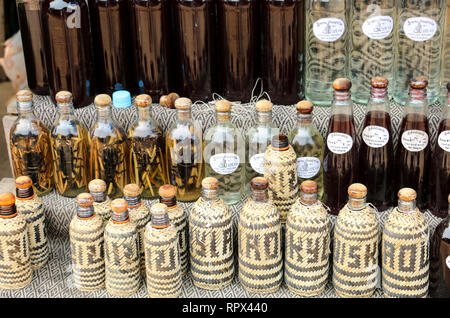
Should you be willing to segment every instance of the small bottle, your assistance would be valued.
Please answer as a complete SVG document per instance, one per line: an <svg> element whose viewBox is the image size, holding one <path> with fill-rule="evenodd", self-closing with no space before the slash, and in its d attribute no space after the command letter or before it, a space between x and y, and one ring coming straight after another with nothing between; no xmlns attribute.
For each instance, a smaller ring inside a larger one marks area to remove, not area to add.
<svg viewBox="0 0 450 318"><path fill-rule="evenodd" d="M410 188L402 188L398 193L398 207L393 210L388 216L384 224L382 240L382 286L385 297L394 298L417 297L426 297L428 293L429 279L429 229L428 224L424 216L416 207L416 199L417 195L416 191Z"/></svg>
<svg viewBox="0 0 450 318"><path fill-rule="evenodd" d="M32 272L29 241L26 221L24 217L16 212L15 199L13 193L5 192L0 195L0 255L3 255L0 259L0 266L2 270L0 272L0 289L21 289L30 284L32 277Z"/></svg>
<svg viewBox="0 0 450 318"><path fill-rule="evenodd" d="M78 194L86 191L89 178L88 174L89 170L88 163L88 133L84 125L77 120L74 114L72 99L72 93L65 91L61 91L56 94L56 99L59 112L51 133L51 147L53 158L53 173L55 181L55 186L59 194L68 197L76 197Z"/></svg>
<svg viewBox="0 0 450 318"><path fill-rule="evenodd" d="M41 199L35 195L31 179L27 176L22 176L15 179L16 193L16 211L23 216L27 223L27 229L30 246L31 258L31 265L33 270L36 270L44 266L48 261L49 255L49 251L46 231L45 228L45 215Z"/></svg>
<svg viewBox="0 0 450 318"><path fill-rule="evenodd" d="M103 219L95 213L93 204L95 199L90 193L81 193L76 197L77 207L77 211L70 224L70 239L72 259L72 265L73 283L78 290L85 291L95 291L103 288L105 284L104 236L104 232Z"/></svg>
<svg viewBox="0 0 450 318"><path fill-rule="evenodd" d="M300 188L300 197L292 207L288 215L286 224L285 245L285 270L284 277L287 287L293 292L301 296L310 297L318 295L324 291L328 282L331 236L331 223L327 211L318 199L318 186L316 182L311 180L306 180L301 183Z"/></svg>
<svg viewBox="0 0 450 318"><path fill-rule="evenodd" d="M208 177L202 180L202 197L197 200L192 207L189 217L189 231L190 265L194 287L210 290L219 290L231 284L234 274L233 237L232 216L227 205L223 200L219 198L218 191L219 184L218 180L212 177Z"/></svg>
<svg viewBox="0 0 450 318"><path fill-rule="evenodd" d="M181 268L182 275L187 274L189 261L188 250L188 236L187 217L185 212L182 206L177 204L176 195L176 188L172 185L166 184L159 188L160 203L166 204L168 208L168 214L170 223L176 230L178 234L179 246L179 252L180 256Z"/></svg>
<svg viewBox="0 0 450 318"><path fill-rule="evenodd" d="M232 205L240 201L242 194L243 185L245 181L245 171L244 167L245 153L245 143L242 134L235 125L231 123L230 117L231 111L231 103L226 100L220 100L215 103L215 108L218 122L216 126L211 127L205 134L205 141L204 156L206 168L206 176L216 178L219 182L219 194L226 204Z"/></svg>
<svg viewBox="0 0 450 318"><path fill-rule="evenodd" d="M139 243L139 234L136 229L136 225L129 218L127 201L123 199L114 199L111 204L112 213L111 218L105 228L104 236L105 252L105 278L106 290L111 294L117 296L126 296L131 295L138 291L140 284L140 266Z"/></svg>
<svg viewBox="0 0 450 318"><path fill-rule="evenodd" d="M33 94L27 90L22 90L16 93L18 117L11 128L10 133L10 142L11 158L15 177L28 176L32 179L33 183L38 195L41 196L46 194L53 190L52 163L52 156L50 146L50 135L48 130L43 123L34 116L33 111Z"/></svg>
<svg viewBox="0 0 450 318"><path fill-rule="evenodd" d="M181 293L182 279L177 230L170 222L168 214L168 209L166 205L161 203L156 203L151 208L152 221L145 228L145 258L147 286L148 295L152 298L177 298Z"/></svg>
<svg viewBox="0 0 450 318"><path fill-rule="evenodd" d="M310 102L305 100L299 102L296 104L297 114L297 123L293 130L289 134L289 141L296 153L297 157L297 163L298 185L300 188L301 183L306 180L312 180L316 182L319 188L319 198L321 198L323 194L323 163L324 149L325 147L323 138L320 132L314 124L312 120L313 104Z"/></svg>
<svg viewBox="0 0 450 318"><path fill-rule="evenodd" d="M287 215L296 200L298 191L297 170L297 157L293 148L289 143L287 136L281 135L277 135L272 138L272 143L267 149L263 160L264 170L264 176L269 182L269 189L268 191L269 199L277 209L280 215L280 219L282 223L286 222Z"/></svg>
<svg viewBox="0 0 450 318"><path fill-rule="evenodd" d="M378 218L375 210L366 203L367 188L359 182L348 186L348 192L349 198L348 202L340 211L336 221L334 230L333 253L333 274L332 279L334 288L337 294L341 297L369 297L373 295L379 280L380 270L378 265L379 249L379 238L380 234Z"/></svg>
<svg viewBox="0 0 450 318"><path fill-rule="evenodd" d="M103 221L104 227L105 227L109 220L111 216L111 199L107 196L106 191L106 184L103 180L99 179L95 179L90 181L88 185L89 192L93 196L94 200L93 206L94 208L95 214L101 217Z"/></svg>

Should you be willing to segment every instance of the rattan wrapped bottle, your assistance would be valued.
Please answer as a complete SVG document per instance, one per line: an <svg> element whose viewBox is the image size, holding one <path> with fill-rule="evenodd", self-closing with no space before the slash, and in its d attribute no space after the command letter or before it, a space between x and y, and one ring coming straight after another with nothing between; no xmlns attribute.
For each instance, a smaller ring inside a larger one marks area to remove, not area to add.
<svg viewBox="0 0 450 318"><path fill-rule="evenodd" d="M315 296L323 292L328 282L330 248L331 240L330 236L331 228L331 223L326 209L318 199L318 186L316 182L311 180L306 180L301 183L300 188L300 197L292 207L288 215L286 224L285 245L285 268L284 277L287 287L293 292L299 295L308 297Z"/></svg>
<svg viewBox="0 0 450 318"><path fill-rule="evenodd" d="M104 228L109 220L111 216L111 199L107 196L106 191L106 184L103 180L99 179L95 179L90 181L88 185L89 190L90 194L94 197L94 203L93 203L95 214L101 217L103 220Z"/></svg>
<svg viewBox="0 0 450 318"><path fill-rule="evenodd" d="M104 232L103 219L94 212L94 197L88 193L81 193L76 197L77 207L77 212L70 224L70 238L72 261L72 266L73 282L76 288L82 291L95 291L103 288L105 284L104 236Z"/></svg>
<svg viewBox="0 0 450 318"><path fill-rule="evenodd" d="M238 229L238 241L239 279L241 284L247 291L255 293L272 293L279 289L283 278L283 263L281 245L281 226L280 217L276 207L269 202L268 197L268 180L262 177L254 177L251 182L251 186L253 191L252 196L245 204L239 216Z"/></svg>
<svg viewBox="0 0 450 318"><path fill-rule="evenodd" d="M28 236L27 225L25 218L21 215L17 213L15 203L15 196L11 193L8 192L0 194L0 269L0 289L21 289L28 285L32 279L32 271L30 253L30 248Z"/></svg>
<svg viewBox="0 0 450 318"><path fill-rule="evenodd" d="M45 229L45 216L42 203L39 197L35 195L31 179L27 176L21 176L15 180L16 190L16 209L19 214L23 215L27 223L28 237L29 237L31 258L31 265L34 270L39 269L47 263L49 256L49 251L47 237Z"/></svg>
<svg viewBox="0 0 450 318"><path fill-rule="evenodd" d="M208 177L202 180L202 197L197 200L192 207L189 218L189 229L190 263L192 279L195 286L203 289L214 290L219 290L229 285L233 281L234 271L233 240L232 217L228 207L218 195L218 190L219 184L218 180L212 177Z"/></svg>
<svg viewBox="0 0 450 318"><path fill-rule="evenodd" d="M289 145L288 138L283 135L277 135L272 138L272 143L267 149L263 160L264 172L264 176L269 182L269 188L268 192L270 201L275 205L280 215L280 219L282 223L286 222L287 215L292 205L294 204L297 197L298 190L297 179L297 157L293 147Z"/></svg>
<svg viewBox="0 0 450 318"><path fill-rule="evenodd" d="M428 293L429 279L429 231L428 224L424 216L416 206L416 199L417 195L416 191L410 188L402 188L398 193L399 200L398 205L389 215L384 224L382 244L382 284L384 295L388 297L402 298L409 297L426 297Z"/></svg>
<svg viewBox="0 0 450 318"><path fill-rule="evenodd" d="M370 297L374 292L378 282L379 269L378 265L379 245L379 241L380 231L376 211L366 203L367 189L363 184L356 183L349 186L348 191L349 201L340 211L335 224L333 248L333 274L332 279L334 288L337 294L342 297Z"/></svg>
<svg viewBox="0 0 450 318"><path fill-rule="evenodd" d="M182 278L179 250L178 235L176 228L170 223L167 206L162 203L156 203L151 208L152 221L146 225L144 243L145 241L146 273L147 289L149 297L162 298L174 298L179 296L181 292Z"/></svg>
<svg viewBox="0 0 450 318"><path fill-rule="evenodd" d="M140 288L140 279L139 235L136 229L136 225L129 218L127 201L123 199L114 199L111 204L112 215L110 220L106 226L104 235L105 245L105 279L106 289L110 294L118 296L125 296L133 294Z"/></svg>

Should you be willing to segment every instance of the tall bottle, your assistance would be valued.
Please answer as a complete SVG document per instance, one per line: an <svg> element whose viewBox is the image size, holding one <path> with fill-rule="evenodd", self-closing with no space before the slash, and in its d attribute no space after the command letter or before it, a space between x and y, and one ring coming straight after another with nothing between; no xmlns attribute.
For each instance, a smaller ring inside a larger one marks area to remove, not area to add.
<svg viewBox="0 0 450 318"><path fill-rule="evenodd" d="M324 174L324 196L323 202L331 209L331 213L337 215L339 211L345 204L347 200L347 189L352 183L356 181L358 174L358 145L353 116L353 106L350 95L351 81L346 78L337 79L333 82L334 94L326 141L323 164Z"/></svg>
<svg viewBox="0 0 450 318"><path fill-rule="evenodd" d="M306 38L305 57L305 97L315 105L329 105L332 98L331 84L334 79L347 76L347 68L348 64L347 53L349 41L349 24L347 20L348 16L347 12L350 10L350 0L306 0L305 13L306 11L306 29L305 34Z"/></svg>
<svg viewBox="0 0 450 318"><path fill-rule="evenodd" d="M382 211L393 205L394 197L394 187L392 182L394 175L394 151L391 122L388 94L387 91L388 79L384 77L374 77L371 81L371 96L368 103L362 133L362 140L359 153L360 171L359 177L361 182L366 185L368 189L367 200L376 206L379 211Z"/></svg>
<svg viewBox="0 0 450 318"><path fill-rule="evenodd" d="M441 69L441 87L443 100L445 100L447 91L445 86L450 80L450 1L447 0L447 4L445 14L445 22L443 34L443 46L441 55L442 59L441 64L442 62Z"/></svg>

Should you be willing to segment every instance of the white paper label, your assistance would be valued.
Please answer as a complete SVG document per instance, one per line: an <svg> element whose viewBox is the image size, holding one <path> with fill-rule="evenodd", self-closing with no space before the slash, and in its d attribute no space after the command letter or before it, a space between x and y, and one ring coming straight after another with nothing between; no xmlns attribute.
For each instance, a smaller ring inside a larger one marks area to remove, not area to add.
<svg viewBox="0 0 450 318"><path fill-rule="evenodd" d="M240 162L240 159L238 155L231 153L220 153L222 154L217 154L212 156L210 159L210 165L211 167L216 173L224 175L233 173L238 167Z"/></svg>
<svg viewBox="0 0 450 318"><path fill-rule="evenodd" d="M378 40L383 39L390 35L393 29L393 21L392 17L388 16L375 16L369 18L365 20L362 26L362 30L365 35L371 39Z"/></svg>
<svg viewBox="0 0 450 318"><path fill-rule="evenodd" d="M351 136L347 134L342 133L338 133L334 132L336 133L330 133L327 139L327 145L330 150L331 151L336 154L344 154L351 150L353 144L353 140Z"/></svg>
<svg viewBox="0 0 450 318"><path fill-rule="evenodd" d="M313 32L316 37L320 40L326 42L333 42L339 39L344 33L345 29L345 25L344 21L338 18L322 18L314 22L313 27Z"/></svg>
<svg viewBox="0 0 450 318"><path fill-rule="evenodd" d="M444 151L449 152L450 152L450 130L446 130L441 132L438 138L438 143L439 145Z"/></svg>
<svg viewBox="0 0 450 318"><path fill-rule="evenodd" d="M364 128L362 135L363 140L369 147L374 148L378 148L382 147L386 145L389 139L389 133L387 129L383 127L379 126L371 125Z"/></svg>
<svg viewBox="0 0 450 318"><path fill-rule="evenodd" d="M264 174L263 165L263 159L265 154L263 153L258 153L260 154L253 155L250 159L250 164L253 170L258 173L260 174Z"/></svg>
<svg viewBox="0 0 450 318"><path fill-rule="evenodd" d="M297 158L297 167L298 177L305 179L314 178L312 177L316 176L320 169L321 165L320 159L319 159L315 157L299 157L301 158Z"/></svg>
<svg viewBox="0 0 450 318"><path fill-rule="evenodd" d="M447 268L449 268L450 270L450 256L447 256L446 260L446 264Z"/></svg>
<svg viewBox="0 0 450 318"><path fill-rule="evenodd" d="M433 19L426 17L411 17L413 18L408 18L405 22L403 26L403 30L406 36L410 39L414 41L419 42L425 41L431 39L437 31L437 23Z"/></svg>
<svg viewBox="0 0 450 318"><path fill-rule="evenodd" d="M428 144L429 137L426 133L420 130L407 130L402 134L401 141L403 145L408 151L415 152L422 151Z"/></svg>

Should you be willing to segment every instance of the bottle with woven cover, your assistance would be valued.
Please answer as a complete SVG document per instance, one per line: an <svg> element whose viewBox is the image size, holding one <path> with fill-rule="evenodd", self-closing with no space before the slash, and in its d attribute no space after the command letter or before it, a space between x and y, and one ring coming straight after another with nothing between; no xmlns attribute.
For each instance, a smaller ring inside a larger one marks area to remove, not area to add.
<svg viewBox="0 0 450 318"><path fill-rule="evenodd" d="M252 197L245 203L239 216L238 227L238 249L239 271L239 280L244 289L250 292L257 293L272 293L279 289L281 285L283 277L283 263L281 245L281 227L280 216L275 206L270 203L268 199L268 180L262 177L255 177L251 182L252 192Z"/></svg>
<svg viewBox="0 0 450 318"><path fill-rule="evenodd" d="M10 132L10 142L11 158L15 177L28 176L32 179L33 183L38 195L41 196L46 194L53 190L53 179L52 158L50 142L50 135L48 130L43 123L34 116L33 111L33 94L27 90L22 90L16 93L18 117L12 126Z"/></svg>
<svg viewBox="0 0 450 318"><path fill-rule="evenodd" d="M32 279L32 272L30 252L30 247L27 228L25 217L17 213L15 203L15 198L12 193L6 192L0 195L0 265L2 269L0 273L0 289L21 289L28 285Z"/></svg>
<svg viewBox="0 0 450 318"><path fill-rule="evenodd" d="M202 180L202 197L197 200L192 206L189 217L189 233L190 265L191 273L194 285L199 288L210 290L219 290L231 284L234 274L233 237L232 216L227 204L218 196L218 190L219 184L218 180L212 177L208 177Z"/></svg>
<svg viewBox="0 0 450 318"><path fill-rule="evenodd" d="M300 197L292 207L290 212L287 217L285 239L285 268L284 277L287 287L293 292L299 295L309 297L318 295L324 291L328 282L331 236L331 223L326 209L318 199L318 185L315 181L309 180L301 182L300 189Z"/></svg>
<svg viewBox="0 0 450 318"><path fill-rule="evenodd" d="M77 211L71 222L69 231L71 248L72 268L73 281L74 285L78 290L85 291L95 291L104 288L105 282L104 238L104 232L103 219L95 213L93 204L95 199L90 193L81 193L76 197L77 207Z"/></svg>
<svg viewBox="0 0 450 318"><path fill-rule="evenodd" d="M111 199L107 196L106 191L106 184L103 180L99 179L94 179L89 182L88 187L90 193L94 199L93 207L94 207L95 214L101 217L103 221L103 226L105 227L109 220L111 216Z"/></svg>
<svg viewBox="0 0 450 318"><path fill-rule="evenodd" d="M429 281L429 230L428 223L423 214L416 207L416 199L417 195L416 191L410 188L402 188L398 193L398 205L388 216L384 224L382 244L382 286L385 297L403 298L410 297L426 297L428 293Z"/></svg>
<svg viewBox="0 0 450 318"><path fill-rule="evenodd" d="M29 239L31 264L33 270L41 268L48 262L49 254L49 250L47 236L45 228L45 215L42 202L40 198L36 196L32 184L32 180L27 176L22 176L15 179L16 193L16 211L23 216L27 223L27 230Z"/></svg>
<svg viewBox="0 0 450 318"><path fill-rule="evenodd" d="M139 238L139 234L136 229L136 225L129 218L126 199L114 199L111 204L112 215L105 228L104 236L105 252L105 278L106 290L111 294L117 296L127 296L133 294L139 290L141 278L140 271Z"/></svg>
<svg viewBox="0 0 450 318"><path fill-rule="evenodd" d="M379 280L378 276L380 270L378 264L380 231L376 211L370 205L366 203L367 189L363 184L355 183L348 187L349 202L340 211L335 224L333 247L333 274L332 279L334 288L337 294L341 297L369 297L373 295Z"/></svg>

